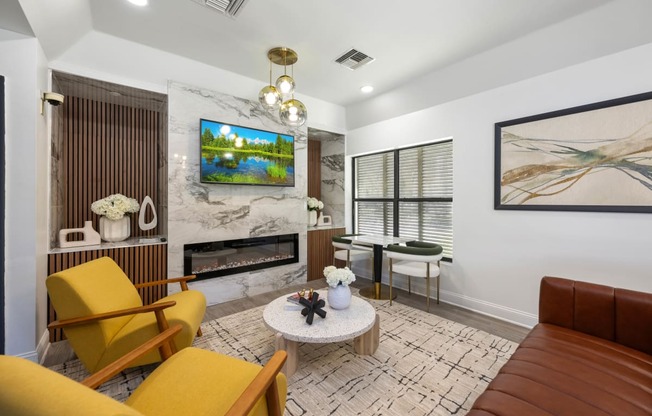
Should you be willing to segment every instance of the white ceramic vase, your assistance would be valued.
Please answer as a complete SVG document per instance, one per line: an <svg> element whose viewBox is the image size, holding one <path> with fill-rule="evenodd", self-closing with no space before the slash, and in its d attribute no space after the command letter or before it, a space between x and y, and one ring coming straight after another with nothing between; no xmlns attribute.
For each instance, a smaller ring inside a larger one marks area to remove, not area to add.
<svg viewBox="0 0 652 416"><path fill-rule="evenodd" d="M120 242L130 237L130 217L124 216L118 220L111 220L103 216L100 219L99 232L102 240L109 242Z"/></svg>
<svg viewBox="0 0 652 416"><path fill-rule="evenodd" d="M345 309L349 307L351 300L352 295L349 285L345 286L340 284L336 286L328 288L327 298L328 304L332 309Z"/></svg>
<svg viewBox="0 0 652 416"><path fill-rule="evenodd" d="M315 210L309 210L308 213L308 226L315 226L317 223L317 211Z"/></svg>

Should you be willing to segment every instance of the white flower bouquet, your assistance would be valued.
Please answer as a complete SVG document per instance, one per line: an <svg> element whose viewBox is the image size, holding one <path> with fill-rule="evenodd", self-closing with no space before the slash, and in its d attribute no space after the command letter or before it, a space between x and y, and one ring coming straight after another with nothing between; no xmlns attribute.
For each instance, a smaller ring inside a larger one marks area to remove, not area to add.
<svg viewBox="0 0 652 416"><path fill-rule="evenodd" d="M307 200L307 206L308 210L312 211L315 210L320 210L324 208L324 206L323 202L318 200L318 199L312 197L308 197Z"/></svg>
<svg viewBox="0 0 652 416"><path fill-rule="evenodd" d="M347 267L341 268L337 268L334 266L328 266L324 268L323 273L329 286L334 287L340 284L344 286L347 286L356 280L355 274Z"/></svg>
<svg viewBox="0 0 652 416"><path fill-rule="evenodd" d="M111 220L119 220L127 213L134 213L139 211L140 205L136 199L130 198L120 194L114 194L94 202L91 205L91 210L96 214L106 217Z"/></svg>

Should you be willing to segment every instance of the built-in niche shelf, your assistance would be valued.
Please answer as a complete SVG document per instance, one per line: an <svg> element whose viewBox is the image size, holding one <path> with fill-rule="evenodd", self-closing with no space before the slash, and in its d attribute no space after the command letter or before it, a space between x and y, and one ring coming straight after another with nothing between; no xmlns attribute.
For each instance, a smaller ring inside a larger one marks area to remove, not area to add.
<svg viewBox="0 0 652 416"><path fill-rule="evenodd" d="M82 228L86 221L93 221L93 228L97 231L99 227L99 216L93 213L90 207L93 202L116 193L121 193L142 203L146 196L151 197L158 216L158 226L151 230L144 231L139 228L138 213L130 215L131 223L131 236L135 238L151 238L167 235L167 96L162 94L58 72L53 72L53 89L65 96L64 102L53 113L51 165L51 197L50 246L53 252L59 247L58 235L61 229ZM72 251L88 250L87 246L71 248ZM147 216L151 219L152 213L147 210Z"/></svg>

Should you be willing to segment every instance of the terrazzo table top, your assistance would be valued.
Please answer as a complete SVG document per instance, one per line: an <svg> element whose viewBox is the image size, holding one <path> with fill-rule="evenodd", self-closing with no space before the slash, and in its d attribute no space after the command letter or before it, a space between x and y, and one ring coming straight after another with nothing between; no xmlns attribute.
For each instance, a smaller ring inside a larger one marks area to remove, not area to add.
<svg viewBox="0 0 652 416"><path fill-rule="evenodd" d="M342 310L336 310L329 307L327 301L324 309L327 313L324 319L315 315L312 326L306 323L306 317L301 315L301 307L287 301L289 294L278 298L268 304L263 313L263 317L266 327L276 333L281 333L285 339L298 342L319 343L337 342L352 339L365 333L373 327L375 320L376 312L373 306L363 299L353 296L349 308ZM319 291L320 299L326 299L326 290Z"/></svg>

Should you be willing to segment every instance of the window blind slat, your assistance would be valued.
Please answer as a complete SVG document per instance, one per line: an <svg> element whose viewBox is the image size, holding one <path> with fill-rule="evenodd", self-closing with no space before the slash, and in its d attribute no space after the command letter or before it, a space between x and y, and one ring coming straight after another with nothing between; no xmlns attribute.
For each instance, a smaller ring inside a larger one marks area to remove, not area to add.
<svg viewBox="0 0 652 416"><path fill-rule="evenodd" d="M453 196L453 151L452 141L448 141L354 158L355 174L354 216L355 232L360 233L393 235L394 223L398 224L399 236L443 245L445 257L452 258L453 250L452 202ZM398 175L399 189L394 189L394 175ZM398 172L394 171L394 157L398 157ZM386 197L389 201L364 201ZM394 212L394 202L398 202L398 211ZM425 200L436 198L437 202Z"/></svg>

